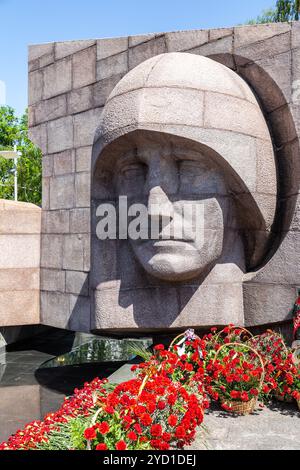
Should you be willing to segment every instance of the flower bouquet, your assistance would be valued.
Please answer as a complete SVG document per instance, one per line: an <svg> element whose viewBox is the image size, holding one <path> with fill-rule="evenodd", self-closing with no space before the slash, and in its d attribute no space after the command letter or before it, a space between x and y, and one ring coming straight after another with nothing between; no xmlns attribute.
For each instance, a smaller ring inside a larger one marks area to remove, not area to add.
<svg viewBox="0 0 300 470"><path fill-rule="evenodd" d="M242 415L246 415L252 413L254 409L264 381L264 367L263 362L259 354L254 349L247 345L239 343L228 343L219 348L215 357L207 366L207 370L212 377L207 390L215 399L219 399L223 409Z"/></svg>

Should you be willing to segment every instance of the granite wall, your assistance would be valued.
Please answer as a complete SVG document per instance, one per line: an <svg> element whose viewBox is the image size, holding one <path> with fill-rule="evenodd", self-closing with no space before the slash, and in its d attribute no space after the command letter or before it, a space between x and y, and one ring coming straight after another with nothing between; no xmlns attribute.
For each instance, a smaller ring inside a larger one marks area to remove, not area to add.
<svg viewBox="0 0 300 470"><path fill-rule="evenodd" d="M217 29L173 32L108 39L61 42L29 46L29 115L30 137L43 151L43 200L41 254L41 322L47 325L84 331L89 331L93 322L90 312L89 281L90 261L90 174L93 139L107 97L119 80L130 70L145 60L161 53L181 51L207 56L234 70L248 82L257 96L269 125L278 161L279 191L276 230L278 235L269 258L261 270L246 276L243 291L245 308L254 310L264 324L273 318L287 320L300 282L300 209L299 189L300 167L299 147L300 123L300 23L283 23Z"/></svg>

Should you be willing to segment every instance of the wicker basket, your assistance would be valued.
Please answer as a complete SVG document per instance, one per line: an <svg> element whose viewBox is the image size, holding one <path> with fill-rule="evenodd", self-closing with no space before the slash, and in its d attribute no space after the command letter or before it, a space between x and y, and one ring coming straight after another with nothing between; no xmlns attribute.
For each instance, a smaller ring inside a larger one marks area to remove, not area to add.
<svg viewBox="0 0 300 470"><path fill-rule="evenodd" d="M248 402L238 401L234 401L226 399L221 399L221 403L226 405L230 407L229 413L231 412L242 415L246 415L250 414L254 411L257 401L257 397L252 397ZM233 342L234 343L223 344L218 350L215 356L213 363L215 362L219 354L224 348L234 346L240 346L245 347L249 350L255 353L259 360L262 368L262 372L258 389L261 390L263 383L265 375L265 370L263 361L259 353L253 348L248 345L243 343Z"/></svg>
<svg viewBox="0 0 300 470"><path fill-rule="evenodd" d="M243 333L251 338L253 337L252 333L250 331L243 327L236 326L232 326L228 328L231 332L231 330L238 330L242 333L241 334ZM227 327L225 327L225 328L219 331L212 339L213 343L217 343L221 335Z"/></svg>
<svg viewBox="0 0 300 470"><path fill-rule="evenodd" d="M288 353L288 350L286 345L282 337L279 333L272 331L272 335L277 336L281 341L281 343L283 347L284 352L286 355L287 357ZM248 341L251 345L251 341L255 340L255 339L260 337L260 335L255 335L257 336L252 336ZM271 331L270 329L269 331ZM267 360L266 361L267 363Z"/></svg>
<svg viewBox="0 0 300 470"><path fill-rule="evenodd" d="M222 404L225 404L230 407L230 412L235 413L241 415L247 415L252 414L256 406L257 400L256 396L252 398L252 399L247 402L238 401L222 400L221 401Z"/></svg>
<svg viewBox="0 0 300 470"><path fill-rule="evenodd" d="M276 401L277 400L281 402L288 403L293 403L294 399L291 397L282 397L281 395L277 394L275 394Z"/></svg>

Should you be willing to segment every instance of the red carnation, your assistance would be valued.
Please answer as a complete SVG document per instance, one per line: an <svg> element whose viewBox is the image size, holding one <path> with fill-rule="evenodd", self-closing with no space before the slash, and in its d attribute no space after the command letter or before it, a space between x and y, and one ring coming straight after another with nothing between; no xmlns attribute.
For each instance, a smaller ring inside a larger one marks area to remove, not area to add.
<svg viewBox="0 0 300 470"><path fill-rule="evenodd" d="M105 421L97 425L97 427L100 433L104 435L108 433L110 429L109 424Z"/></svg>
<svg viewBox="0 0 300 470"><path fill-rule="evenodd" d="M184 427L183 426L179 426L176 428L175 435L178 439L182 439L186 436L186 432Z"/></svg>
<svg viewBox="0 0 300 470"><path fill-rule="evenodd" d="M176 415L170 415L168 418L168 424L173 427L176 426L178 419Z"/></svg>
<svg viewBox="0 0 300 470"><path fill-rule="evenodd" d="M142 429L140 425L141 424L135 423L137 424L133 424L135 425L133 426L135 430L138 434L141 434L142 433Z"/></svg>
<svg viewBox="0 0 300 470"><path fill-rule="evenodd" d="M130 431L127 435L128 439L132 441L137 441L138 436L137 435L134 431Z"/></svg>
<svg viewBox="0 0 300 470"><path fill-rule="evenodd" d="M234 390L233 389L230 393L231 398L236 399L238 399L240 396L240 392Z"/></svg>
<svg viewBox="0 0 300 470"><path fill-rule="evenodd" d="M101 450L103 451L108 450L107 445L105 443L101 443L96 446L96 450Z"/></svg>
<svg viewBox="0 0 300 470"><path fill-rule="evenodd" d="M166 402L161 400L161 401L158 402L157 407L160 411L161 410L165 409L166 405Z"/></svg>
<svg viewBox="0 0 300 470"><path fill-rule="evenodd" d="M162 426L159 424L153 424L150 429L150 432L153 437L160 437L162 434Z"/></svg>
<svg viewBox="0 0 300 470"><path fill-rule="evenodd" d="M121 440L117 442L115 446L116 448L116 450L123 451L121 450L126 450L127 447L125 441L123 440Z"/></svg>
<svg viewBox="0 0 300 470"><path fill-rule="evenodd" d="M247 392L243 391L245 392L241 392L241 400L245 402L249 401L249 397Z"/></svg>
<svg viewBox="0 0 300 470"><path fill-rule="evenodd" d="M87 440L91 440L96 438L96 432L94 428L92 427L88 428L84 431L84 436Z"/></svg>
<svg viewBox="0 0 300 470"><path fill-rule="evenodd" d="M151 416L147 413L145 413L140 417L140 421L144 426L148 426L152 424L152 420Z"/></svg>
<svg viewBox="0 0 300 470"><path fill-rule="evenodd" d="M154 345L154 350L157 351L165 350L164 349L164 345L163 344L159 344L155 346Z"/></svg>

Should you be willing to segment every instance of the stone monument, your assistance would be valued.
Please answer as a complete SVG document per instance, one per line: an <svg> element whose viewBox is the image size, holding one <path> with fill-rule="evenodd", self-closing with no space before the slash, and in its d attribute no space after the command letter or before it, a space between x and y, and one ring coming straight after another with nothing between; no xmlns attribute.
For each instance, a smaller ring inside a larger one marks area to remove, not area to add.
<svg viewBox="0 0 300 470"><path fill-rule="evenodd" d="M300 24L296 22L210 30L188 31L110 39L68 42L31 46L29 50L29 109L31 138L43 151L43 198L41 256L41 323L73 330L120 334L161 331L235 323L248 326L289 322L300 279L299 183L300 173ZM120 236L120 207L126 198L129 220L138 204L147 208L147 221L159 224L161 236L165 222L172 232L170 238L131 238ZM115 237L100 240L96 228L105 215L101 208L116 208L118 229ZM190 203L200 215L201 223L197 225L194 212L182 211ZM173 236L184 222L185 229L180 236Z"/></svg>

